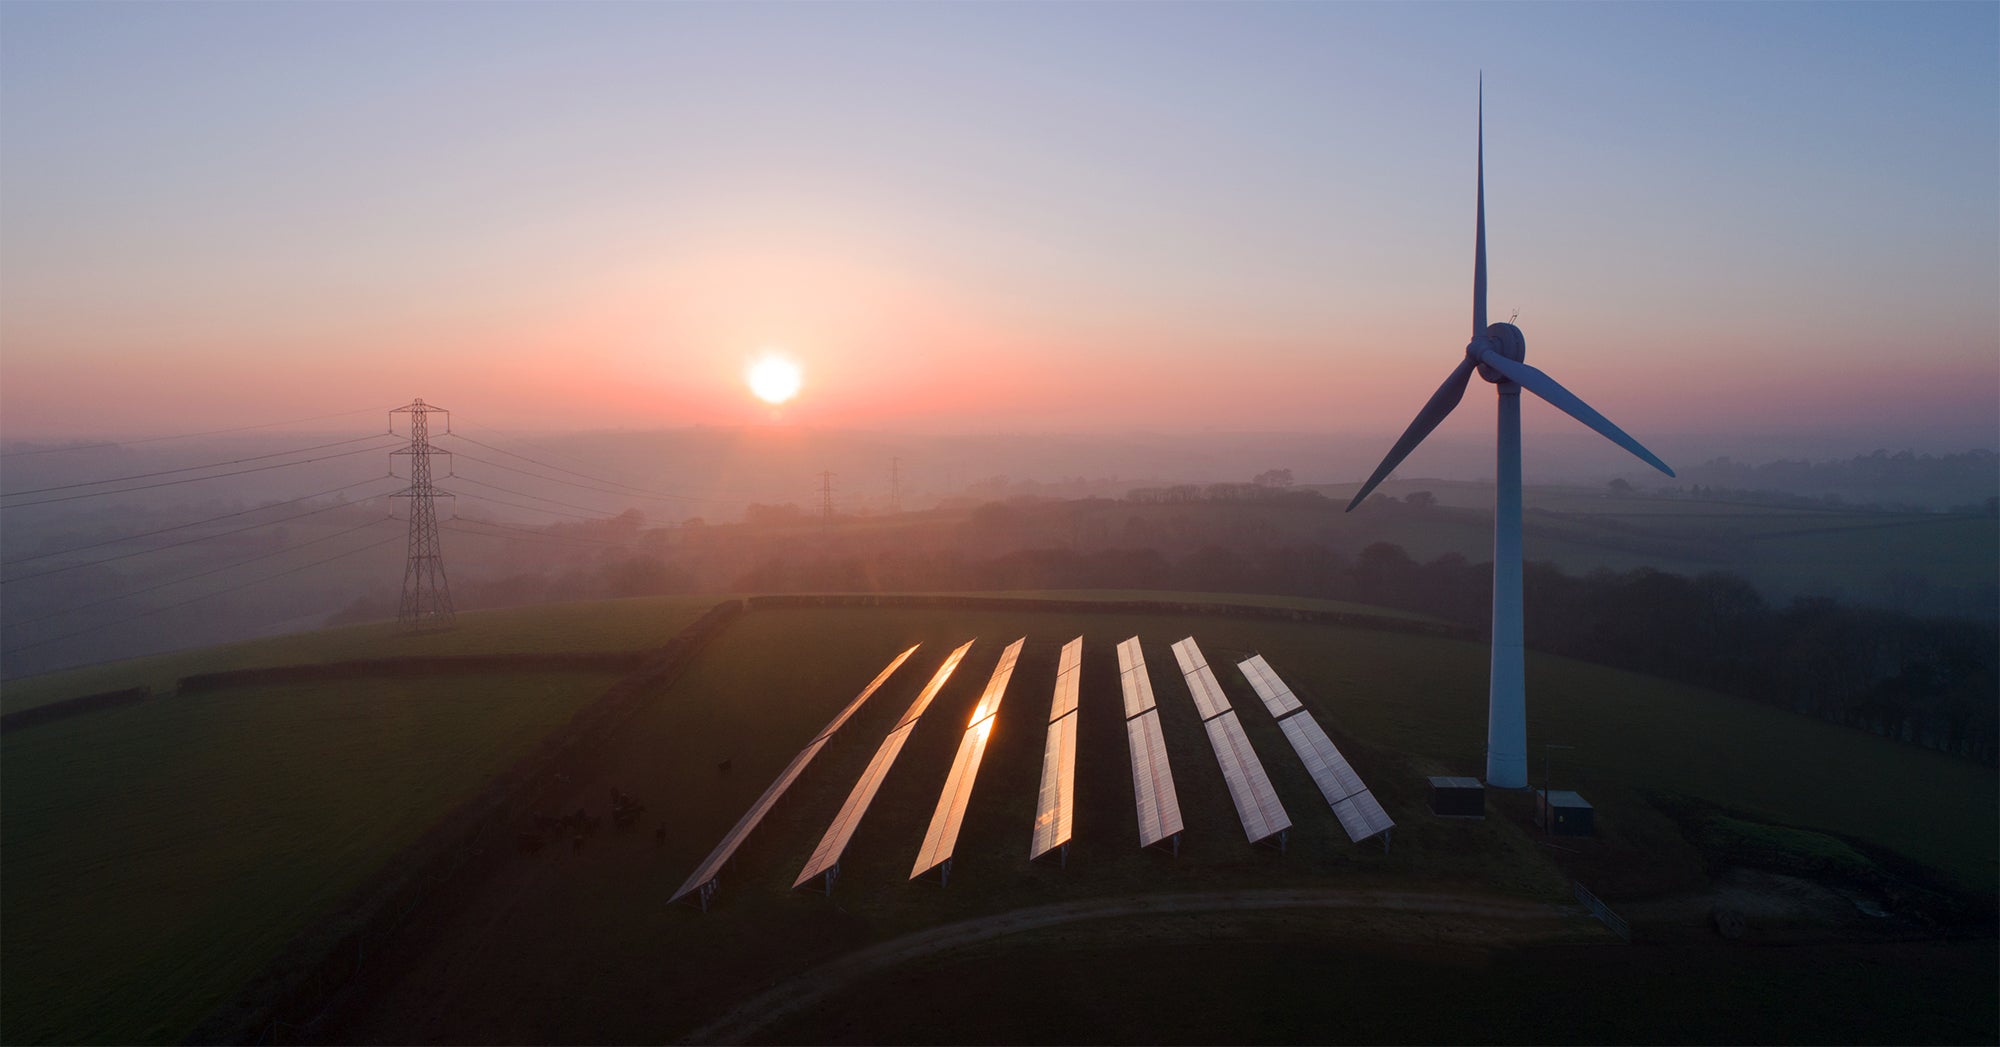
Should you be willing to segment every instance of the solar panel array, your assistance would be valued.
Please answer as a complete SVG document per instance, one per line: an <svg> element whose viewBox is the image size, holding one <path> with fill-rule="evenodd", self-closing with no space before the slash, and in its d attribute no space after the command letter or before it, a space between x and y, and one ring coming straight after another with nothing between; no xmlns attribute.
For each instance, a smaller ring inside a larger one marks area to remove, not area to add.
<svg viewBox="0 0 2000 1047"><path fill-rule="evenodd" d="M947 879L956 841L983 756L1000 705L1024 643L1024 638L1015 641L1005 649L974 711L971 722L964 734L911 873L912 880L938 868Z"/></svg>
<svg viewBox="0 0 2000 1047"><path fill-rule="evenodd" d="M1273 715L1352 841L1357 843L1392 829L1395 824L1315 719L1282 682L1260 655L1238 664Z"/></svg>
<svg viewBox="0 0 2000 1047"><path fill-rule="evenodd" d="M1254 844L1285 832L1292 825L1235 714L1232 709L1210 719L1204 725L1248 840Z"/></svg>
<svg viewBox="0 0 2000 1047"><path fill-rule="evenodd" d="M845 849L887 771L894 762L915 723L938 693L974 642L969 640L951 652L882 743L845 801L794 884L795 889L823 875L829 888Z"/></svg>
<svg viewBox="0 0 2000 1047"><path fill-rule="evenodd" d="M1121 674L1121 683L1126 719L1130 719L1145 711L1155 708L1155 698L1146 670L1139 638L1134 636L1116 646Z"/></svg>
<svg viewBox="0 0 2000 1047"><path fill-rule="evenodd" d="M1302 704L1270 667L1262 655L1254 655L1249 659L1237 664L1256 691L1273 718L1280 718L1303 708Z"/></svg>
<svg viewBox="0 0 2000 1047"><path fill-rule="evenodd" d="M699 900L704 909L718 885L720 872L741 845L830 738L921 645L912 645L895 658L840 712L795 757L738 821L671 898L670 905L699 892Z"/></svg>
<svg viewBox="0 0 2000 1047"><path fill-rule="evenodd" d="M1172 646L1201 717L1246 835L1254 843L1277 837L1281 846L1290 821L1221 687L1194 639L1190 636Z"/></svg>
<svg viewBox="0 0 2000 1047"><path fill-rule="evenodd" d="M1231 707L1226 695L1210 670L1202 653L1191 636L1174 644L1172 648L1201 717L1204 722L1229 710Z"/></svg>
<svg viewBox="0 0 2000 1047"><path fill-rule="evenodd" d="M1154 697L1139 638L1131 637L1117 646L1129 749L1132 762L1136 815L1142 848L1171 841L1176 850L1183 823Z"/></svg>
<svg viewBox="0 0 2000 1047"><path fill-rule="evenodd" d="M1067 846L1072 837L1073 804L1082 636L1068 642L1062 649L1051 708L1029 858L1033 861L1062 847L1065 859Z"/></svg>

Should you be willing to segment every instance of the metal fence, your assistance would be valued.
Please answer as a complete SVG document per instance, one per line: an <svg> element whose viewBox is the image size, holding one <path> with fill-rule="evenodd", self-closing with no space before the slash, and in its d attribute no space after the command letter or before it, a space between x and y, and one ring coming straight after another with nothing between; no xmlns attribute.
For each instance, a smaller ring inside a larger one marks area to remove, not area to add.
<svg viewBox="0 0 2000 1047"><path fill-rule="evenodd" d="M1578 881L1573 881L1574 895L1590 912L1622 940L1629 943L1632 939L1629 924L1615 913L1598 898Z"/></svg>

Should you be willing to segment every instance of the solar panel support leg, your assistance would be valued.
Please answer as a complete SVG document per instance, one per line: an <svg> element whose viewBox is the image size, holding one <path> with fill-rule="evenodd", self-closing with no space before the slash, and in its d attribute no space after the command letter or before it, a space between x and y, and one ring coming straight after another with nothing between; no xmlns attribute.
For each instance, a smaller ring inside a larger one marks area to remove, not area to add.
<svg viewBox="0 0 2000 1047"><path fill-rule="evenodd" d="M1278 835L1278 845L1281 855L1286 853L1286 849L1288 836L1288 830L1281 830Z"/></svg>
<svg viewBox="0 0 2000 1047"><path fill-rule="evenodd" d="M1391 840L1392 830L1386 830L1382 833L1383 843L1383 848L1385 856L1389 854Z"/></svg>
<svg viewBox="0 0 2000 1047"><path fill-rule="evenodd" d="M952 865L952 859L947 858L939 868L939 882L941 888L948 885L948 880Z"/></svg>
<svg viewBox="0 0 2000 1047"><path fill-rule="evenodd" d="M1181 834L1177 832L1172 837L1172 852L1173 857L1177 858L1181 839Z"/></svg>
<svg viewBox="0 0 2000 1047"><path fill-rule="evenodd" d="M699 888L699 902L701 910L705 913L708 911L711 898L718 889L719 883L717 879L711 879Z"/></svg>
<svg viewBox="0 0 2000 1047"><path fill-rule="evenodd" d="M1065 841L1061 846L1059 862L1059 867L1066 869L1066 860L1069 847L1069 842Z"/></svg>

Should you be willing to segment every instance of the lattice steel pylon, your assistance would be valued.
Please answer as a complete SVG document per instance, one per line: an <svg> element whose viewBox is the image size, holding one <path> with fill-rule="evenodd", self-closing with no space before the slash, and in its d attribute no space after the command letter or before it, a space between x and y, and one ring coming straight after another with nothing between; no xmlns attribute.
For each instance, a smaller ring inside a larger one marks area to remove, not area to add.
<svg viewBox="0 0 2000 1047"><path fill-rule="evenodd" d="M389 413L409 414L410 447L391 453L409 456L409 486L391 497L410 499L408 558L398 613L398 626L413 631L451 628L455 618L441 553L438 524L435 516L434 497L453 497L433 487L430 455L451 453L434 449L429 442L428 414L444 414L449 433L449 412L418 399Z"/></svg>

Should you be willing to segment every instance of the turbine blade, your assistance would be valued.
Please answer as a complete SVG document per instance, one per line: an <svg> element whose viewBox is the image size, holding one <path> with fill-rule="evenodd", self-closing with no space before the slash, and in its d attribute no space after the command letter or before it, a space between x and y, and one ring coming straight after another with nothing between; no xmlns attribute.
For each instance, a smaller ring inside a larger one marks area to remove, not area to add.
<svg viewBox="0 0 2000 1047"><path fill-rule="evenodd" d="M1675 472L1642 445L1542 371L1524 363L1508 359L1495 352L1488 352L1482 355L1482 362L1604 436L1671 478Z"/></svg>
<svg viewBox="0 0 2000 1047"><path fill-rule="evenodd" d="M1472 337L1476 339L1484 333L1487 326L1486 313L1486 256L1483 179L1483 72L1480 79L1479 97L1476 219L1475 262L1473 297Z"/></svg>
<svg viewBox="0 0 2000 1047"><path fill-rule="evenodd" d="M1461 400L1475 365L1471 358L1466 357L1436 391L1349 504L1346 511L1352 511L1428 435L1433 431Z"/></svg>

